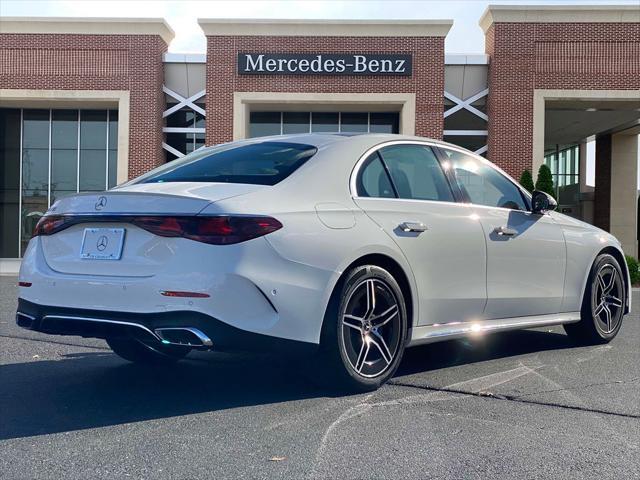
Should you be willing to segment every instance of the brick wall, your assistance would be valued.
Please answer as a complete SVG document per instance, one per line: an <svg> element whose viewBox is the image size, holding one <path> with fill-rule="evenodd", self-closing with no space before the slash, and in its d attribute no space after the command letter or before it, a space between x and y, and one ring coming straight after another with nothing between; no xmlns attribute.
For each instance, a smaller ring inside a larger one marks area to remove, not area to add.
<svg viewBox="0 0 640 480"><path fill-rule="evenodd" d="M316 37L227 36L207 36L206 99L207 118L206 143L213 144L232 140L233 92L292 92L315 93L416 93L416 135L441 139L443 124L444 61L444 37ZM394 76L319 76L237 75L236 59L238 52L253 53L391 53L413 54L413 75L408 77Z"/></svg>
<svg viewBox="0 0 640 480"><path fill-rule="evenodd" d="M165 108L164 97L162 92L163 76L162 54L168 47L159 35L98 35L76 34L0 34L0 89L105 90L130 90L129 177L135 177L163 163L164 159L161 144L163 140L162 125L162 113Z"/></svg>
<svg viewBox="0 0 640 480"><path fill-rule="evenodd" d="M640 89L640 24L634 23L494 23L487 32L485 50L492 57L489 68L488 131L488 158L517 178L525 168L532 169L533 113L533 89Z"/></svg>

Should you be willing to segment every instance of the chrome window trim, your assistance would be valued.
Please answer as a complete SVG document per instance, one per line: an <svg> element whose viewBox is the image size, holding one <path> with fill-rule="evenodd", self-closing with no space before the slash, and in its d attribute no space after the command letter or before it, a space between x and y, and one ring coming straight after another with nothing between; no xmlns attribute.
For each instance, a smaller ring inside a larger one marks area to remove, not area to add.
<svg viewBox="0 0 640 480"><path fill-rule="evenodd" d="M353 200L360 199L378 199L391 201L433 202L451 204L459 204L463 203L456 200L453 190L448 178L436 151L433 152L440 166L451 191L453 200L452 201L440 200L392 198L386 197L367 197L358 195L357 186L357 179L363 165L370 155L386 147L396 145L409 145L424 146L432 148L438 148L439 144L433 141L411 140L391 140L376 145L366 150L364 154L360 156L352 170L350 177L350 194ZM379 157L382 159L382 155L378 153Z"/></svg>

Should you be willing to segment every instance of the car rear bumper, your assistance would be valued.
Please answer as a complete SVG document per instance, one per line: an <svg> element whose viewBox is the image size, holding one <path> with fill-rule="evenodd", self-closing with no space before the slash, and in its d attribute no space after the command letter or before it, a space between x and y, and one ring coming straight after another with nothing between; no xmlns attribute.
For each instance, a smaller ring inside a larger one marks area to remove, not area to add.
<svg viewBox="0 0 640 480"><path fill-rule="evenodd" d="M60 308L96 311L100 318L111 312L126 312L129 319L133 314L152 315L157 318L184 317L184 312L199 313L198 318L216 319L240 331L303 342L318 343L323 319L331 288L340 273L290 261L278 254L265 239L259 238L236 245L214 246L179 238L170 238L173 251L182 253L153 275L142 277L95 273L107 262L98 260L84 263L89 271L84 274L54 271L45 259L40 237L35 237L30 243L22 263L19 280L31 286L19 288L19 297L34 304ZM196 293L199 297L163 295L168 292ZM103 268L113 268L111 263Z"/></svg>
<svg viewBox="0 0 640 480"><path fill-rule="evenodd" d="M317 344L254 333L234 327L204 313L186 310L181 311L145 313L95 310L41 305L20 298L16 315L16 323L20 327L48 334L61 335L72 335L93 338L127 338L136 339L149 343L158 343L188 345L195 348L225 351L267 352L276 352L286 354L313 354L317 349Z"/></svg>

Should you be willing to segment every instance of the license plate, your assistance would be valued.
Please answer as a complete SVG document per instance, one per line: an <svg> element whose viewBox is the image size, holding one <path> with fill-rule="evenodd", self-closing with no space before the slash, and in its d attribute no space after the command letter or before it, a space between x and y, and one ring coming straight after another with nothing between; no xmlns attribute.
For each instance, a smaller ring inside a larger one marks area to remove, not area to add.
<svg viewBox="0 0 640 480"><path fill-rule="evenodd" d="M123 247L125 232L125 228L85 228L84 231L80 255L82 259L107 260L120 260Z"/></svg>

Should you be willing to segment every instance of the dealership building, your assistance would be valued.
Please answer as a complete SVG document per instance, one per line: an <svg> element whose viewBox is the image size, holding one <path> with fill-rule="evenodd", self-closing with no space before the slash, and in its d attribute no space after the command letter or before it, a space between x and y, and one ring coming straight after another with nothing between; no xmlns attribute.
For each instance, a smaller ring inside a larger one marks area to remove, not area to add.
<svg viewBox="0 0 640 480"><path fill-rule="evenodd" d="M174 33L162 19L48 18L0 18L0 274L16 271L37 220L57 198L74 192L101 191L207 145L258 136L313 132L389 132L443 139L483 155L517 179L526 168L535 174L543 162L552 169L560 211L594 224L617 235L627 253L638 256L638 140L640 132L640 8L633 6L490 6L478 21L485 34L485 55L445 55L444 42L453 22L448 20L337 21L199 19L199 24L207 40L206 55L167 53ZM595 140L595 185L587 185L587 144Z"/></svg>

